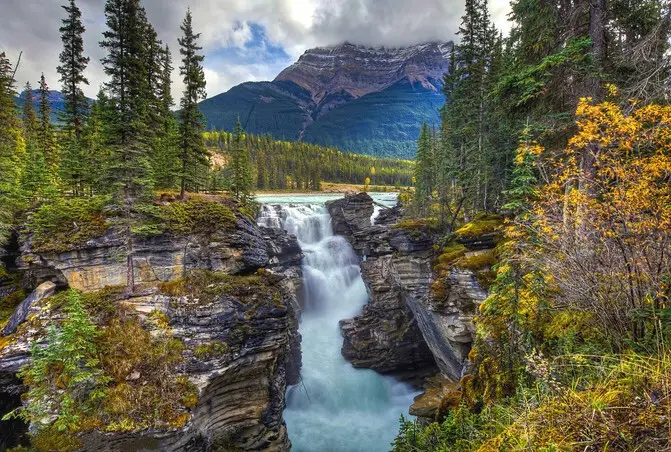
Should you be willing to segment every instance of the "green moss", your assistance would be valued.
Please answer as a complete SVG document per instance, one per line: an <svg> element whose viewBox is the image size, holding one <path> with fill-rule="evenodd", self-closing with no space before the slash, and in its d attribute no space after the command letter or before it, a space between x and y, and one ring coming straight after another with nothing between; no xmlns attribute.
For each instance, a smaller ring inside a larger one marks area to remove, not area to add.
<svg viewBox="0 0 671 452"><path fill-rule="evenodd" d="M504 222L504 217L500 215L490 214L482 214L475 217L474 220L466 224L456 231L455 235L460 238L474 238L499 231Z"/></svg>
<svg viewBox="0 0 671 452"><path fill-rule="evenodd" d="M56 253L70 251L84 246L89 239L102 236L108 228L106 216L104 212L105 206L109 203L109 199L105 197L95 197L91 198L74 198L70 199L58 198L52 200L48 203L42 204L27 221L27 232L32 234L32 243L34 251L43 253L52 252Z"/></svg>
<svg viewBox="0 0 671 452"><path fill-rule="evenodd" d="M196 233L212 233L220 229L230 228L236 226L237 218L232 207L232 202L226 203L227 198L209 199L198 197L192 197L182 201L174 201L164 205L139 205L135 207L144 219L133 228L132 232L137 235L147 236L168 233L179 235L186 235Z"/></svg>
<svg viewBox="0 0 671 452"><path fill-rule="evenodd" d="M458 267L475 271L487 268L491 268L497 264L498 260L495 254L494 250L488 250L469 256L465 256L459 259L454 265Z"/></svg>
<svg viewBox="0 0 671 452"><path fill-rule="evenodd" d="M463 245L454 241L447 244L442 250L441 255L437 258L437 262L442 265L447 265L451 264L456 260L463 256L467 252L467 248Z"/></svg>
<svg viewBox="0 0 671 452"><path fill-rule="evenodd" d="M400 221L392 227L394 228L401 229L411 231L432 230L436 230L438 226L438 218L407 218Z"/></svg>
<svg viewBox="0 0 671 452"><path fill-rule="evenodd" d="M265 304L272 304L281 306L282 300L281 292L267 272L260 271L253 275L245 276L231 275L203 270L198 270L190 273L184 278L170 282L162 283L158 289L163 293L170 296L188 296L204 304L209 304L219 297L225 295L233 297L242 303L250 305Z"/></svg>
<svg viewBox="0 0 671 452"><path fill-rule="evenodd" d="M204 361L220 357L226 354L229 350L228 344L222 341L215 340L209 343L197 345L194 349L194 355L199 359Z"/></svg>

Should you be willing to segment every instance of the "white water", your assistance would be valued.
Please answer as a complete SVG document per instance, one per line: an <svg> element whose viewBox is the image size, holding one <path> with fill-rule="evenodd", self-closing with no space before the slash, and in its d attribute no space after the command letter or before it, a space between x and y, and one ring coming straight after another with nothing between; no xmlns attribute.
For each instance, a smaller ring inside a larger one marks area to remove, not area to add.
<svg viewBox="0 0 671 452"><path fill-rule="evenodd" d="M346 239L333 235L330 218L325 206L321 204L300 204L264 205L258 222L264 226L282 227L297 237L305 256L303 263L305 294L305 306L300 327L302 338L302 384L289 388L287 396L287 407L284 414L294 452L367 452L388 451L398 429L398 420L401 414L406 415L415 393L412 388L389 377L384 377L371 370L354 369L341 355L342 338L338 324L339 320L354 317L368 300L368 295L360 274L357 257ZM285 202L316 201L306 199L286 198Z"/></svg>

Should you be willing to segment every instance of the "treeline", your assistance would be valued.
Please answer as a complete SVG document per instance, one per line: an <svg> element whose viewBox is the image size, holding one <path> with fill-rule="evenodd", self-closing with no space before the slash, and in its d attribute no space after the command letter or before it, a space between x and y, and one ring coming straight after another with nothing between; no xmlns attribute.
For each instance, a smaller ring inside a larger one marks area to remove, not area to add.
<svg viewBox="0 0 671 452"><path fill-rule="evenodd" d="M300 142L279 141L267 136L257 136L243 133L241 142L236 141L235 134L223 131L211 131L204 134L206 145L213 151L222 155L224 159L229 158L240 145L250 154L255 189L296 189L319 190L321 181L329 182L396 187L411 186L413 181L413 162L405 160L377 158L363 155L342 152L336 149ZM232 169L222 168L221 173L222 180L227 180L226 173Z"/></svg>
<svg viewBox="0 0 671 452"><path fill-rule="evenodd" d="M451 55L449 72L444 77L445 105L441 112L441 123L438 130L424 129L419 139L416 170L417 192L415 207L417 215L427 215L431 206L441 206L438 214L447 222L456 217L472 218L477 212L500 209L506 202L504 193L509 187L516 145L524 129L551 153L560 152L577 129L574 112L580 98L589 97L598 102L607 98L609 84L617 86L623 99L635 99L639 102L666 101L668 97L668 69L667 40L669 32L669 10L659 2L650 0L634 2L628 0L604 1L555 1L520 0L512 2L512 29L509 37L504 39L491 20L486 0L466 0L465 11L459 31L460 41Z"/></svg>

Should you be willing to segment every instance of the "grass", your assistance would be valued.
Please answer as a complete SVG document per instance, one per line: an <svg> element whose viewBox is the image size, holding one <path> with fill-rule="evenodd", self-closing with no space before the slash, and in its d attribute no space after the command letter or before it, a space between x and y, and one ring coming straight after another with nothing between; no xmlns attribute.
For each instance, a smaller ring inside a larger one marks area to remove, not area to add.
<svg viewBox="0 0 671 452"><path fill-rule="evenodd" d="M394 452L427 451L478 451L482 452L507 451L574 451L638 450L645 451L668 450L671 444L671 355L666 352L659 356L650 356L631 353L616 355L564 355L550 365L551 373L565 378L555 378L556 384L548 384L549 375L536 375L532 384L519 388L513 397L473 410L464 403L451 410L441 421L425 427L414 424L403 424L394 448Z"/></svg>

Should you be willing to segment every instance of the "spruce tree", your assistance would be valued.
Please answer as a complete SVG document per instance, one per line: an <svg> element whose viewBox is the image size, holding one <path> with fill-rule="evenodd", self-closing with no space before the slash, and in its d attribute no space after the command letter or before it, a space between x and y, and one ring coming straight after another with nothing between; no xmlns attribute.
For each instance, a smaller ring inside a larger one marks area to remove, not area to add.
<svg viewBox="0 0 671 452"><path fill-rule="evenodd" d="M108 53L102 60L104 69L110 80L105 85L110 97L110 104L106 114L106 139L112 153L112 160L108 167L108 181L117 187L117 195L126 203L132 203L134 200L151 194L152 183L148 142L148 105L150 94L147 77L145 40L144 35L147 30L147 18L139 0L106 0L105 11L107 29L103 34L103 40L100 44Z"/></svg>
<svg viewBox="0 0 671 452"><path fill-rule="evenodd" d="M205 57L199 53L203 49L197 44L200 34L193 33L191 12L188 8L186 16L180 28L183 34L179 40L182 63L179 70L185 86L180 104L180 158L181 162L180 185L180 197L183 198L188 183L194 183L197 168L207 166L209 154L204 144L202 136L204 129L204 119L198 107L198 102L206 97L205 89L206 83L202 63Z"/></svg>
<svg viewBox="0 0 671 452"><path fill-rule="evenodd" d="M89 58L84 56L83 37L85 30L81 20L81 13L74 0L70 0L69 5L62 6L68 16L62 20L63 25L59 28L63 45L63 49L59 57L60 63L57 70L61 77L62 91L65 101L65 107L61 118L67 131L72 134L76 139L80 138L85 124L89 106L81 87L83 85L88 85L88 81L83 74L89 62Z"/></svg>
<svg viewBox="0 0 671 452"><path fill-rule="evenodd" d="M47 177L44 155L38 133L41 129L42 125L38 120L37 116L34 109L34 100L32 88L29 82L27 82L23 93L23 116L24 134L26 146L26 153L25 168L21 180L21 184L26 196L30 199L34 199L42 192L46 185Z"/></svg>
<svg viewBox="0 0 671 452"><path fill-rule="evenodd" d="M432 174L434 162L431 147L432 147L430 131L426 122L424 122L421 128L417 144L417 151L415 169L415 193L413 199L414 207L417 214L421 216L425 215L427 211L427 207L430 202L433 186Z"/></svg>
<svg viewBox="0 0 671 452"><path fill-rule="evenodd" d="M33 91L30 82L26 82L25 88L23 94L23 122L26 140L31 139L38 129L38 122L34 107L34 100Z"/></svg>
<svg viewBox="0 0 671 452"><path fill-rule="evenodd" d="M42 74L40 79L39 88L39 120L37 136L38 142L44 159L46 170L47 184L56 187L59 183L60 161L59 148L55 138L53 126L51 122L51 102L49 89L44 74Z"/></svg>
<svg viewBox="0 0 671 452"><path fill-rule="evenodd" d="M180 163L177 149L178 139L178 125L175 116L171 110L174 105L171 89L172 58L170 48L166 45L159 56L161 64L158 89L159 106L158 117L160 122L157 134L157 146L154 151L152 165L157 188L173 188L176 184L176 179L179 174Z"/></svg>

